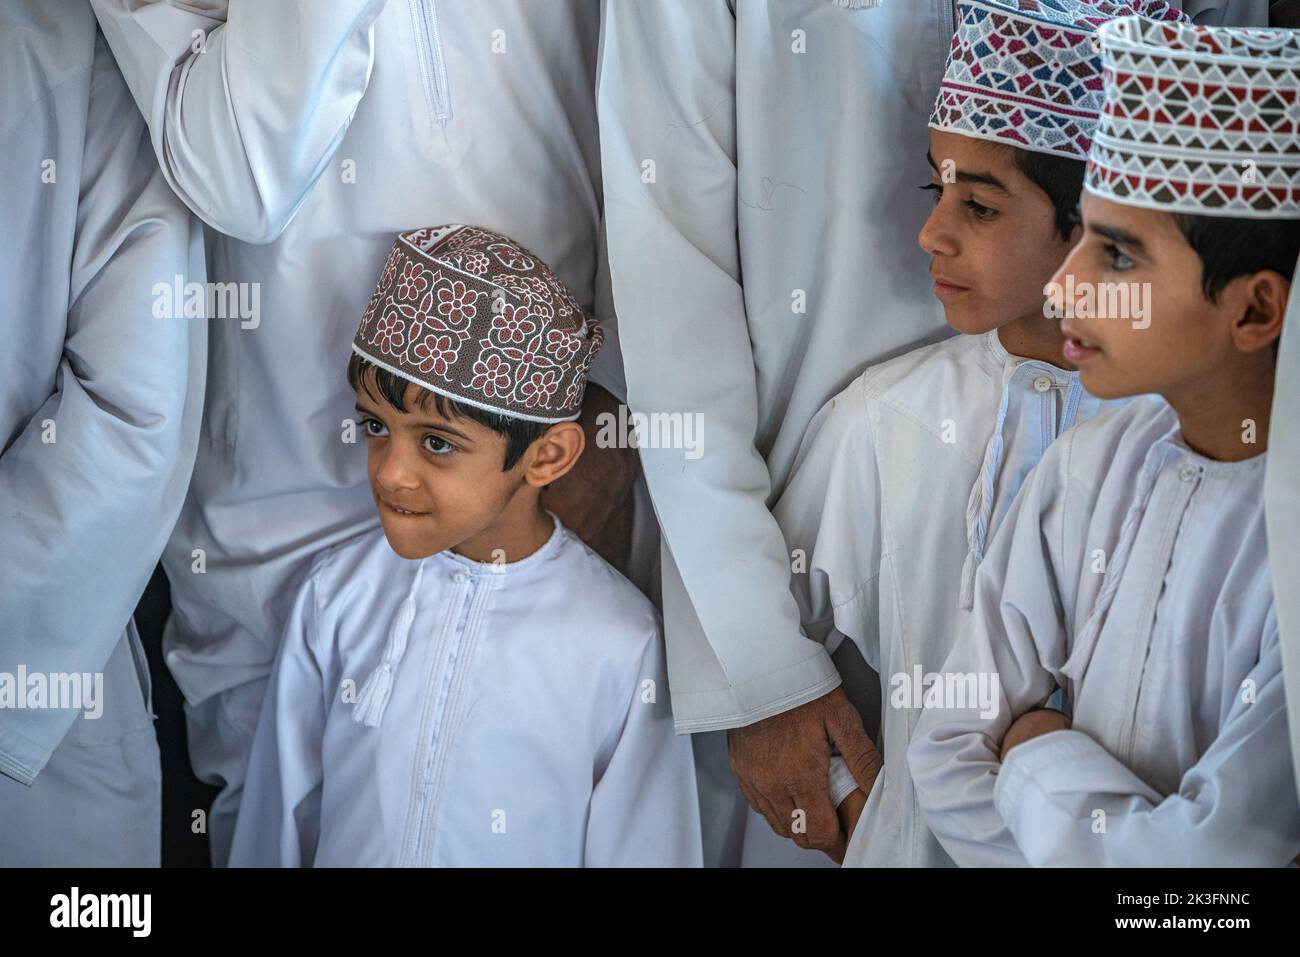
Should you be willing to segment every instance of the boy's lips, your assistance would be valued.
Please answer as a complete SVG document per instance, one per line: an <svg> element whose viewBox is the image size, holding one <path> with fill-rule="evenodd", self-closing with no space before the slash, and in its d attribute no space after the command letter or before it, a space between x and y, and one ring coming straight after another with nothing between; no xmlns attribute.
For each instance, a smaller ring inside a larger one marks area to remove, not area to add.
<svg viewBox="0 0 1300 957"><path fill-rule="evenodd" d="M1061 332L1064 340L1062 352L1065 358L1076 365L1100 354L1102 350L1097 343L1079 336L1077 332L1068 325L1062 325Z"/></svg>
<svg viewBox="0 0 1300 957"><path fill-rule="evenodd" d="M943 299L954 298L970 291L970 287L962 285L944 277L938 276L932 273L934 295L938 298Z"/></svg>
<svg viewBox="0 0 1300 957"><path fill-rule="evenodd" d="M391 502L386 499L380 498L381 504L391 511L393 514L404 517L421 517L426 516L431 513L404 508Z"/></svg>

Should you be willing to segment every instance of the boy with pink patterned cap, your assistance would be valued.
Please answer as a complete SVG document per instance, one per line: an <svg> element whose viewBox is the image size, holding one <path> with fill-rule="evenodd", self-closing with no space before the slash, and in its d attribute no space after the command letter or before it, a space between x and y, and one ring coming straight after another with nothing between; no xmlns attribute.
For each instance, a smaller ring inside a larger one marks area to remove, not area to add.
<svg viewBox="0 0 1300 957"><path fill-rule="evenodd" d="M588 369L601 344L602 332L556 275L531 251L487 229L455 225L412 230L398 236L355 337L348 375L367 445L370 483L382 526L321 553L297 597L262 711L231 854L233 865L402 866L697 866L702 856L692 749L672 728L659 619L649 600L540 506L540 490L572 468L585 446L579 415Z"/></svg>
<svg viewBox="0 0 1300 957"><path fill-rule="evenodd" d="M945 674L994 673L1003 677L991 708L926 712L918 724L908 758L927 823L961 865L1200 867L1288 866L1300 852L1300 814L1289 744L1280 637L1265 521L1264 482L1277 350L1300 248L1300 31L1214 28L1122 18L1100 29L1106 104L1089 157L1082 209L1084 235L1053 279L1058 286L1148 285L1152 308L1143 318L1101 315L1078 302L1064 312L1066 351L1094 395L1133 400L1072 430L1054 444L1022 489L976 576L973 610L942 669ZM1044 706L1056 686L1066 691L1060 709Z"/></svg>
<svg viewBox="0 0 1300 957"><path fill-rule="evenodd" d="M818 413L803 440L788 487L774 510L791 548L805 556L807 574L793 576L806 633L834 648L847 637L880 677L879 766L853 769L837 755L829 763L831 795L839 810L845 863L868 866L945 866L953 861L924 823L905 758L922 711L943 705L935 680L970 605L975 572L1027 476L1059 434L1101 412L1106 404L1085 389L1064 350L1058 321L1048 313L1045 286L1079 236L1077 209L1088 148L1102 107L1101 64L1092 42L1098 26L1125 13L1172 20L1182 14L1159 0L959 0L955 36L931 120L928 162L936 206L919 235L947 321L960 335L869 368ZM991 697L988 684L968 689L974 696Z"/></svg>

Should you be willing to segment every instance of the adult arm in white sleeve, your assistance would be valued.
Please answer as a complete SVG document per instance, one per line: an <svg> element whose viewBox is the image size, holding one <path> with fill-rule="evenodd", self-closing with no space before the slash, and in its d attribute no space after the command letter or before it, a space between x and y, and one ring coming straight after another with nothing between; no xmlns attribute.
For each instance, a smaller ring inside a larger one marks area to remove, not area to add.
<svg viewBox="0 0 1300 957"><path fill-rule="evenodd" d="M660 525L709 647L681 647L678 642L693 640L668 628L669 655L684 661L715 661L726 682L721 694L687 687L682 670L674 668L677 725L694 731L743 726L825 695L840 683L826 649L800 632L798 608L790 592L790 560L781 531L766 504L771 488L769 470L754 444L758 415L756 375L740 278L737 220L735 21L726 0L677 5L623 0L605 4L598 100L610 267L630 406L635 412L698 415L703 422L702 453L692 459L680 448L642 448L642 461Z"/></svg>
<svg viewBox="0 0 1300 957"><path fill-rule="evenodd" d="M1024 856L1034 866L1211 867L1285 866L1300 852L1300 814L1288 751L1286 709L1279 642L1275 623L1264 641L1259 659L1235 700L1219 734L1196 763L1183 776L1176 792L1163 797L1089 735L1077 730L1051 732L1018 745L1009 751L995 786L995 803Z"/></svg>
<svg viewBox="0 0 1300 957"><path fill-rule="evenodd" d="M326 167L346 131L368 83L373 62L373 25L388 0L144 0L92 0L97 17L150 129L153 145L167 182L195 213L220 232L250 243L270 242L284 230Z"/></svg>
<svg viewBox="0 0 1300 957"><path fill-rule="evenodd" d="M100 672L119 642L179 515L196 455L205 378L206 328L184 318L154 318L154 283L204 278L201 229L160 177L142 121L102 40L95 52L82 160L72 262L52 265L54 282L69 282L66 332L53 392L0 457L0 604L6 620L0 631L0 672ZM80 712L73 709L11 709L0 724L0 772L31 785ZM62 185L35 185L15 188L54 189Z"/></svg>
<svg viewBox="0 0 1300 957"><path fill-rule="evenodd" d="M1300 791L1300 590L1295 586L1300 580L1300 431L1293 426L1300 417L1300 292L1300 284L1293 280L1277 364L1268 448L1265 494L1269 560L1280 633L1282 663L1289 699L1297 704L1288 711L1293 766L1296 770L1296 787Z"/></svg>
<svg viewBox="0 0 1300 957"><path fill-rule="evenodd" d="M315 573L311 574L297 595L272 672L254 739L229 858L230 866L311 867L319 840L323 772L322 751L325 720L329 703L329 693L313 644L319 622Z"/></svg>
<svg viewBox="0 0 1300 957"><path fill-rule="evenodd" d="M596 781L590 802L584 862L587 867L702 866L703 855L693 751L690 736L676 736L667 695L667 679L660 633L657 626L648 636L635 673L627 675L632 693L613 751Z"/></svg>

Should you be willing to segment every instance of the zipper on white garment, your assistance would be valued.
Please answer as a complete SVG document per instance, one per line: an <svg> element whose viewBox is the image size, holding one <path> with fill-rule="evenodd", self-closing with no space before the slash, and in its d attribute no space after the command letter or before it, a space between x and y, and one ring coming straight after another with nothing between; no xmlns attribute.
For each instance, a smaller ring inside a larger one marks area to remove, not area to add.
<svg viewBox="0 0 1300 957"><path fill-rule="evenodd" d="M433 710L437 718L433 726L434 733L429 740L427 758L421 782L426 797L419 820L415 846L415 861L418 866L432 866L428 859L432 850L433 831L445 781L445 767L451 750L450 743L459 722L461 693L469 668L483 610L492 585L492 580L467 575L468 591L461 622L449 650L438 690L438 702Z"/></svg>
<svg viewBox="0 0 1300 957"><path fill-rule="evenodd" d="M445 60L442 47L435 0L408 0L415 28L417 55L419 60L422 84L425 92L426 104L432 123L440 128L445 127L452 117Z"/></svg>

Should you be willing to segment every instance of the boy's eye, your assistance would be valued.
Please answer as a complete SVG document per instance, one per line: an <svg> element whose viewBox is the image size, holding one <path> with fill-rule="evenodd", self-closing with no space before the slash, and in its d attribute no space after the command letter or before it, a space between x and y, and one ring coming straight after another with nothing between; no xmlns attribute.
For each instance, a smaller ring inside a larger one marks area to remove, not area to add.
<svg viewBox="0 0 1300 957"><path fill-rule="evenodd" d="M424 447L433 454L444 454L456 451L456 447L449 442L435 435L427 435L423 441Z"/></svg>
<svg viewBox="0 0 1300 957"><path fill-rule="evenodd" d="M930 183L919 186L918 189L928 191L934 191L934 202L937 204L942 196L943 192L943 188L941 184L935 183Z"/></svg>
<svg viewBox="0 0 1300 957"><path fill-rule="evenodd" d="M371 418L362 418L361 423L363 429L367 435L379 437L387 434L386 428L382 423L375 419Z"/></svg>
<svg viewBox="0 0 1300 957"><path fill-rule="evenodd" d="M966 207L971 210L977 219L982 220L988 220L996 216L997 211L989 207L983 205L973 200L967 200L965 203Z"/></svg>
<svg viewBox="0 0 1300 957"><path fill-rule="evenodd" d="M1120 250L1119 247L1113 244L1106 244L1104 248L1108 258L1110 267L1119 271L1124 271L1134 267L1134 261Z"/></svg>

